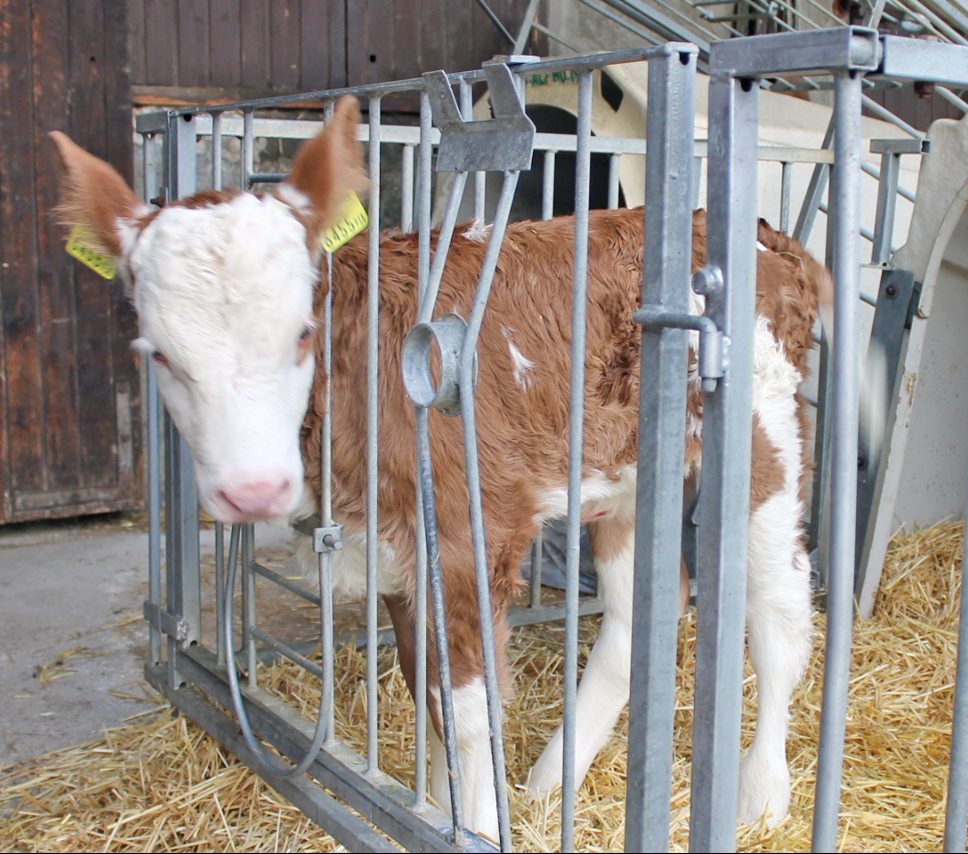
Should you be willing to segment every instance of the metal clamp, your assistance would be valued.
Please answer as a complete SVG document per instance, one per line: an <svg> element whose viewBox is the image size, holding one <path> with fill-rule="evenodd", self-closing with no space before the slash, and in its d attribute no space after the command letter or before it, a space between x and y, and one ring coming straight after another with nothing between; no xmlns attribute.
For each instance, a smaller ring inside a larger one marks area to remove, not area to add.
<svg viewBox="0 0 968 854"><path fill-rule="evenodd" d="M660 331L667 328L695 331L699 333L698 370L704 392L710 393L716 390L718 380L724 376L725 350L724 334L710 317L678 312L668 312L660 305L651 305L634 312L631 319L646 331ZM706 266L693 276L693 287L696 292L707 295L722 290L722 276L719 268Z"/></svg>
<svg viewBox="0 0 968 854"><path fill-rule="evenodd" d="M494 119L479 121L463 121L449 79L443 71L426 72L423 76L434 122L440 131L436 170L446 172L496 171L521 171L530 170L535 127L526 114L511 72L506 63L484 65Z"/></svg>
<svg viewBox="0 0 968 854"><path fill-rule="evenodd" d="M343 542L342 525L338 525L323 526L315 528L313 532L313 548L316 553L321 553L341 550L343 546Z"/></svg>
<svg viewBox="0 0 968 854"><path fill-rule="evenodd" d="M418 406L435 408L450 416L460 415L459 373L461 357L468 325L458 314L448 313L436 321L418 324L410 330L403 345L402 364L404 384L411 401ZM431 368L431 351L434 344L439 355L440 367L439 382L435 384ZM474 383L476 384L477 363L475 354L474 367Z"/></svg>
<svg viewBox="0 0 968 854"><path fill-rule="evenodd" d="M161 632L174 639L178 644L183 645L187 643L191 635L191 627L189 621L182 617L168 613L149 600L144 600L143 605L143 615L146 621Z"/></svg>

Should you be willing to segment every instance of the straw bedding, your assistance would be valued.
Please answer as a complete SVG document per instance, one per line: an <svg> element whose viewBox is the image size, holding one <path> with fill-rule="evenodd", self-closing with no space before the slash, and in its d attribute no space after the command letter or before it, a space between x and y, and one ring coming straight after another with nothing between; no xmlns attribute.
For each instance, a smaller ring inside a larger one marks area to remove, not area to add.
<svg viewBox="0 0 968 854"><path fill-rule="evenodd" d="M192 724L161 706L88 743L0 769L0 851L339 851L334 841L302 816ZM856 623L845 756L841 849L876 851L940 849L942 838L956 644L962 525L946 523L892 541L875 620ZM560 716L561 626L516 629L511 652L516 692L505 728L510 780L519 785ZM817 648L792 708L789 747L794 793L790 817L771 832L761 826L740 829L739 850L808 850L821 693L823 616L816 616ZM623 841L625 758L624 739L616 737L599 758L577 799L576 846L585 850L621 850ZM408 784L412 777L412 707L391 648L380 652L381 761L384 769ZM673 847L684 850L687 835L694 619L690 614L682 624L672 817ZM338 652L338 733L349 743L359 747L365 731L364 655L347 647ZM516 848L527 850L558 850L558 797L548 803L527 804L514 787L511 796ZM317 699L313 681L284 665L267 668L264 681L311 713ZM594 635L595 618L583 619L583 658ZM749 674L746 683L748 732L755 688Z"/></svg>

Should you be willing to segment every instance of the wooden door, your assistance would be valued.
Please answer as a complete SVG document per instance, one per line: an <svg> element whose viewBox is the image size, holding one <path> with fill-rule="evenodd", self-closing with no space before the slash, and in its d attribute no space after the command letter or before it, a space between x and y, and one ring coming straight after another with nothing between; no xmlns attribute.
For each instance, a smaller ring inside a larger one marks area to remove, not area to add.
<svg viewBox="0 0 968 854"><path fill-rule="evenodd" d="M52 219L58 191L58 166L48 131L59 128L91 152L111 162L130 182L132 170L131 101L126 45L127 3L108 0L4 0L0 5L0 137L4 145L0 165L0 523L110 511L141 504L140 384L138 364L128 345L135 331L134 315L118 279L108 283L64 254L62 229Z"/></svg>

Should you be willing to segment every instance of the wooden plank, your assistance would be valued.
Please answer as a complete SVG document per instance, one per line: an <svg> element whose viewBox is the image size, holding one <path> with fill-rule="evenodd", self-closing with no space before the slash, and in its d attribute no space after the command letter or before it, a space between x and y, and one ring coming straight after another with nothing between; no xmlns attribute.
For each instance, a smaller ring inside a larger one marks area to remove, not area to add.
<svg viewBox="0 0 968 854"><path fill-rule="evenodd" d="M132 79L140 83L146 82L145 7L145 0L128 0L127 4L128 22L128 46L130 71Z"/></svg>
<svg viewBox="0 0 968 854"><path fill-rule="evenodd" d="M348 47L346 58L348 85L359 85L369 82L369 64L365 46L367 42L367 2L349 2L346 11L346 43Z"/></svg>
<svg viewBox="0 0 968 854"><path fill-rule="evenodd" d="M175 0L145 0L145 76L142 82L153 85L175 85L179 83L177 70L178 53ZM72 19L76 16L72 12Z"/></svg>
<svg viewBox="0 0 968 854"><path fill-rule="evenodd" d="M270 7L269 29L270 33L270 84L273 89L287 91L298 91L300 81L300 0L275 0Z"/></svg>
<svg viewBox="0 0 968 854"><path fill-rule="evenodd" d="M394 4L391 0L368 0L368 11L366 60L369 66L369 82L382 82L397 79L403 76L395 71L394 64L396 35L395 28L386 26L388 22L393 20Z"/></svg>
<svg viewBox="0 0 968 854"><path fill-rule="evenodd" d="M269 68L268 64L270 50L269 35L268 10L263 0L240 0L241 47L241 82L243 86L264 89L269 86Z"/></svg>
<svg viewBox="0 0 968 854"><path fill-rule="evenodd" d="M356 5L347 0L328 0L327 9L329 17L328 26L328 49L329 77L328 88L348 86L349 72L347 54L347 22L348 16L347 9L348 5Z"/></svg>
<svg viewBox="0 0 968 854"><path fill-rule="evenodd" d="M78 381L77 385L79 422L81 426L81 481L83 486L106 486L114 482L116 473L116 423L112 348L110 339L111 319L111 294L103 279L80 265L75 265ZM99 157L107 158L105 102L105 75L113 71L105 49L103 7L101 0L70 0L68 7L71 47L68 84L72 99L72 136L78 144Z"/></svg>
<svg viewBox="0 0 968 854"><path fill-rule="evenodd" d="M241 85L241 38L240 5L239 0L211 0L210 50L211 54L210 85L222 87L237 87ZM134 82L139 82L135 77Z"/></svg>
<svg viewBox="0 0 968 854"><path fill-rule="evenodd" d="M77 488L80 482L79 460L80 446L76 385L77 371L75 344L74 291L73 262L63 250L63 229L54 222L53 211L59 199L59 167L54 147L46 133L55 128L69 133L67 76L68 70L69 36L63 0L34 0L32 28L35 199L37 207L37 274L40 330L40 359L43 387L45 458L48 489Z"/></svg>
<svg viewBox="0 0 968 854"><path fill-rule="evenodd" d="M393 29L395 36L393 47L393 69L394 77L410 77L429 69L420 67L420 36L419 15L423 4L394 4L393 13Z"/></svg>
<svg viewBox="0 0 968 854"><path fill-rule="evenodd" d="M481 18L490 26L483 12L475 2L465 4L451 4L446 10L441 26L446 45L445 69L449 72L460 71L479 66L481 54L478 48L474 28L481 29ZM483 58L490 58L489 53Z"/></svg>
<svg viewBox="0 0 968 854"><path fill-rule="evenodd" d="M0 18L0 53L5 59L0 65L0 111L7 162L28 164L27 168L0 170L0 239L4 244L2 277L0 281L0 315L3 319L6 381L4 408L7 431L6 455L10 474L4 490L13 499L20 490L41 490L45 487L43 469L42 377L39 369L38 300L36 282L35 208L33 186L33 132L30 3L26 0L8 0L2 7Z"/></svg>
<svg viewBox="0 0 968 854"><path fill-rule="evenodd" d="M177 0L178 67L177 78L180 85L201 86L210 83L210 56L209 7L208 0Z"/></svg>
<svg viewBox="0 0 968 854"><path fill-rule="evenodd" d="M447 0L423 0L414 7L419 17L420 41L420 50L418 64L420 70L442 69L450 71L448 49L446 34L443 30L444 22L449 11Z"/></svg>
<svg viewBox="0 0 968 854"><path fill-rule="evenodd" d="M329 27L331 10L334 5L342 6L342 3L325 2L303 2L300 7L299 40L299 53L301 61L298 87L302 92L330 88L329 60L327 48L330 37Z"/></svg>

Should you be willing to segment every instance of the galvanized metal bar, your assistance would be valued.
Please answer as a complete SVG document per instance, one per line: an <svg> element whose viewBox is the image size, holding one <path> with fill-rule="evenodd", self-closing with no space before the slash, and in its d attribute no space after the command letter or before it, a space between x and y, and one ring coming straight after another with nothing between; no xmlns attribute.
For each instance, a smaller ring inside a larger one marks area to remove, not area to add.
<svg viewBox="0 0 968 854"><path fill-rule="evenodd" d="M216 190L222 190L222 126L221 122L222 118L221 114L212 114L211 119L212 124L211 135L212 179L212 188Z"/></svg>
<svg viewBox="0 0 968 854"><path fill-rule="evenodd" d="M542 220L550 220L553 215L555 174L555 163L556 153L554 149L546 150L543 160L542 191Z"/></svg>
<svg viewBox="0 0 968 854"><path fill-rule="evenodd" d="M609 159L607 207L610 209L617 209L619 201L619 155L612 155Z"/></svg>
<svg viewBox="0 0 968 854"><path fill-rule="evenodd" d="M378 433L379 387L378 383L380 267L381 121L381 102L379 96L369 99L369 116L368 172L370 177L368 250L367 257L367 356L366 515L366 622L367 644L366 658L367 706L367 766L370 773L379 767L378 720L378 673L377 650L378 615Z"/></svg>
<svg viewBox="0 0 968 854"><path fill-rule="evenodd" d="M706 314L730 341L728 370L713 392L704 393L702 469L698 557L696 682L693 733L692 801L689 845L691 851L733 851L735 846L746 581L746 561L752 421L752 364L755 308L756 178L756 143L758 112L758 88L753 81L736 79L727 73L711 77L709 96L710 127L708 196L709 218L707 265L721 272L724 286L705 289ZM710 64L717 68L717 51L729 43L715 44Z"/></svg>
<svg viewBox="0 0 968 854"><path fill-rule="evenodd" d="M149 603L157 608L161 608L161 463L160 459L161 447L159 400L154 368L149 359L146 374L147 422L146 426L147 440L148 538L149 582ZM149 664L158 664L161 660L161 637L157 627L149 625Z"/></svg>
<svg viewBox="0 0 968 854"><path fill-rule="evenodd" d="M249 688L257 687L257 655L256 642L251 630L256 624L256 599L254 574L250 568L253 561L254 532L252 524L245 524L241 530L242 601L242 642L247 661L246 665Z"/></svg>
<svg viewBox="0 0 968 854"><path fill-rule="evenodd" d="M467 177L467 172L458 172L453 177L443 219L439 229L432 265L428 281L420 298L417 319L417 323L429 323L432 318L438 292L447 260L448 253L458 215Z"/></svg>
<svg viewBox="0 0 968 854"><path fill-rule="evenodd" d="M198 640L201 635L201 587L199 565L198 502L193 463L188 445L179 434L170 418L166 415L166 450L167 460L166 491L166 596L168 612L185 621L188 627L186 636L182 642L168 636L167 643L169 680L172 687L178 687L182 681L177 669L178 653L183 646ZM196 191L195 122L169 113L168 129L166 135L166 183L169 199L187 197Z"/></svg>
<svg viewBox="0 0 968 854"><path fill-rule="evenodd" d="M324 373L328 379L325 385L324 410L321 426L320 479L320 516L321 528L332 528L336 526L332 514L332 384L330 380L333 371L332 348L333 322L333 254L326 251L326 264L328 283L323 303L322 334L322 353ZM332 553L339 546L332 540L328 546L314 535L314 547L318 553L318 566L320 597L320 621L321 659L323 674L321 683L320 716L325 712L326 740L333 741L335 729L335 684L334 667ZM371 569L369 549L372 543L367 539L367 616L369 616L370 579ZM327 114L328 120L332 117L331 103Z"/></svg>
<svg viewBox="0 0 968 854"><path fill-rule="evenodd" d="M891 244L894 228L900 161L900 155L885 151L881 156L881 165L876 206L875 223L871 253L871 263L883 265L889 261L892 249Z"/></svg>
<svg viewBox="0 0 968 854"><path fill-rule="evenodd" d="M817 163L814 167L792 236L805 245L808 240L827 185L829 172L829 165ZM833 139L834 125L832 118L825 132L822 148L826 150L830 148Z"/></svg>
<svg viewBox="0 0 968 854"><path fill-rule="evenodd" d="M225 559L224 525L216 522L215 529L215 602L223 602L225 593L225 574L226 570ZM220 608L215 607L215 624L217 655L217 661L220 666L225 666L227 658L221 621L222 613Z"/></svg>
<svg viewBox="0 0 968 854"><path fill-rule="evenodd" d="M414 190L413 180L414 164L414 145L403 145L401 153L401 203L400 226L402 232L409 233L413 231L413 210L414 200L413 196Z"/></svg>
<svg viewBox="0 0 968 854"><path fill-rule="evenodd" d="M514 42L513 51L514 54L521 54L526 46L535 17L539 0L529 0L528 6L522 19L522 22Z"/></svg>
<svg viewBox="0 0 968 854"><path fill-rule="evenodd" d="M779 219L779 231L785 234L788 233L790 209L791 177L791 163L784 161L781 165L781 193Z"/></svg>
<svg viewBox="0 0 968 854"><path fill-rule="evenodd" d="M502 850L511 850L511 836L503 742L503 714L497 670L489 573L487 560L481 499L474 393L476 357L476 345L506 228L519 172L505 172L491 233L478 281L478 286L468 322L459 370L460 393L460 407L463 425L465 468L468 489L471 533L482 648L483 667L499 837Z"/></svg>
<svg viewBox="0 0 968 854"><path fill-rule="evenodd" d="M250 109L243 112L243 130L241 160L241 189L249 189L254 171L254 112Z"/></svg>
<svg viewBox="0 0 968 854"><path fill-rule="evenodd" d="M835 68L870 72L877 71L882 55L877 31L870 29L851 26L803 32L772 34L733 39L718 43L710 61L711 74L724 73L739 79L809 71L824 71Z"/></svg>
<svg viewBox="0 0 968 854"><path fill-rule="evenodd" d="M643 330L640 369L639 439L636 499L635 572L633 603L625 851L662 851L668 848L673 734L683 482L683 457L686 402L687 333L681 329ZM661 311L688 314L691 258L692 191L694 116L695 54L672 52L649 61L647 123L650 153L647 161L642 306Z"/></svg>
<svg viewBox="0 0 968 854"><path fill-rule="evenodd" d="M484 222L485 218L486 188L486 172L476 171L474 175L474 201L473 216L475 222ZM471 83L466 80L460 80L459 85L461 111L464 121L473 121L473 93Z"/></svg>
<svg viewBox="0 0 968 854"><path fill-rule="evenodd" d="M542 553L543 545L543 535L540 529L532 545L531 560L531 573L529 599L529 609L533 610L538 609L541 605L541 593L543 562L543 557Z"/></svg>
<svg viewBox="0 0 968 854"><path fill-rule="evenodd" d="M929 80L938 84L962 87L968 85L968 47L938 42L933 42L896 36L881 35L882 61L877 71L880 76L905 80Z"/></svg>
<svg viewBox="0 0 968 854"><path fill-rule="evenodd" d="M590 72L582 72L578 81L578 99L575 201L571 347L566 568L566 614L565 618L563 743L561 844L563 852L574 850L575 787L576 781L575 754L577 694L578 601L580 545L581 487L582 478L585 358L590 159L592 77Z"/></svg>
<svg viewBox="0 0 968 854"><path fill-rule="evenodd" d="M962 553L957 662L953 703L953 714L943 851L948 852L964 852L966 844L966 825L968 821L968 753L968 582L968 536L964 536ZM964 516L968 520L968 511Z"/></svg>
<svg viewBox="0 0 968 854"><path fill-rule="evenodd" d="M445 602L436 524L436 513L429 436L429 421L427 407L415 405L415 418L419 485L424 511L424 532L427 552L428 576L431 593L435 648L437 655L440 713L443 732L443 741L448 769L448 782L455 843L460 844L464 833L463 810L460 791L461 777L458 756Z"/></svg>
<svg viewBox="0 0 968 854"><path fill-rule="evenodd" d="M423 502L423 492L418 481L416 488L415 512L416 538L416 556L414 609L415 653L415 800L418 805L426 802L427 681L428 577L428 540L420 532L425 531L425 510ZM430 275L429 239L431 218L430 185L431 175L431 148L432 118L428 95L422 89L420 97L420 134L417 189L418 263L418 304L426 292ZM418 479L420 456L418 446Z"/></svg>
<svg viewBox="0 0 968 854"><path fill-rule="evenodd" d="M832 411L830 540L828 566L827 623L824 686L813 833L814 850L834 850L839 809L852 629L857 479L859 361L857 354L859 267L857 255L857 229L860 218L860 151L861 77L839 72L835 78L835 164L832 175L831 203L834 213L833 248L833 277L837 285L835 296Z"/></svg>

